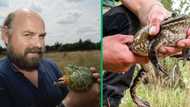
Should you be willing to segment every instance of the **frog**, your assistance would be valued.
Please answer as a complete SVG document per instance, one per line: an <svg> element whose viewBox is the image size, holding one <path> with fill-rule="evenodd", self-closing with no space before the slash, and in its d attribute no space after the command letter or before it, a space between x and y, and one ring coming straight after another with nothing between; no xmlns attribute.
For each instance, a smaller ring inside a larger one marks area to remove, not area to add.
<svg viewBox="0 0 190 107"><path fill-rule="evenodd" d="M75 91L87 91L92 85L95 81L95 78L94 78L92 73L90 69L90 68L84 66L80 66L75 64L69 64L65 67L64 68L63 76L59 78L59 79L54 82L55 86L61 87L68 86L69 89Z"/></svg>
<svg viewBox="0 0 190 107"><path fill-rule="evenodd" d="M159 58L163 58L166 56L161 54L158 51L161 46L165 46L176 47L176 43L180 40L188 38L187 37L187 32L190 27L190 16L186 15L176 15L175 13L170 17L166 18L165 20L161 22L160 26L160 30L158 34L157 35L153 37L149 35L150 26L149 25L145 26L138 31L135 35L134 40L132 44L128 44L131 51L135 54L142 56L148 57L150 61L146 64L141 64L141 67L144 68L140 70L134 80L130 87L130 93L134 103L138 106L136 107L149 107L151 106L148 101L145 101L141 99L136 94L136 89L137 85L143 77L145 77L146 74L148 70L146 69L152 67L158 72L162 72L164 75L168 76L168 73L165 72L164 67L160 64L159 59ZM182 54L185 60L186 58L187 60L188 52L189 48L183 48L182 50Z"/></svg>
<svg viewBox="0 0 190 107"><path fill-rule="evenodd" d="M142 56L147 56L155 68L167 75L160 63L159 64L158 57L164 56L165 55L161 55L158 51L161 46L166 46L175 47L177 42L177 41L188 38L187 37L187 31L190 27L190 16L186 15L179 15L173 14L172 16L168 18L161 22L160 31L155 37L149 36L150 25L149 27L148 25L144 27L135 34L134 41L130 46L131 51L136 54ZM187 48L185 48L183 49L182 50L184 57L186 53L184 52L187 52Z"/></svg>

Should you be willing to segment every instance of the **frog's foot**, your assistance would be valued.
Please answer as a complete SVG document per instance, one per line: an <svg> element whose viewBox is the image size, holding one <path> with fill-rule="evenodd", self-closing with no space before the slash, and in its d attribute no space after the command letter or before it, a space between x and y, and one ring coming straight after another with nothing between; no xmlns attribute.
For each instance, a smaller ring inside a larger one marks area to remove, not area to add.
<svg viewBox="0 0 190 107"><path fill-rule="evenodd" d="M140 98L137 102L136 100L137 104L136 102L137 106L138 107L150 107L150 104L146 101L140 100Z"/></svg>
<svg viewBox="0 0 190 107"><path fill-rule="evenodd" d="M141 100L136 94L136 91L137 85L140 81L140 79L144 77L145 73L144 69L141 69L138 73L133 82L130 88L130 93L134 103L138 106L136 107L150 107L150 104L146 101Z"/></svg>

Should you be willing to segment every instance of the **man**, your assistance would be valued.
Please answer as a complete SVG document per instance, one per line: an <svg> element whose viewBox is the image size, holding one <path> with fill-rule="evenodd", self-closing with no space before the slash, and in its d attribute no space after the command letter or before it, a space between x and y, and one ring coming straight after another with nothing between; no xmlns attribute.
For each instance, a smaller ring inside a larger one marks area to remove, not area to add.
<svg viewBox="0 0 190 107"><path fill-rule="evenodd" d="M2 30L2 38L7 48L7 58L2 59L0 62L0 106L5 107L54 107L58 106L67 107L89 107L88 103L94 106L94 107L98 107L99 91L99 85L95 83L88 91L80 93L79 92L69 91L66 87L60 88L56 87L53 83L62 75L54 63L49 60L43 59L43 55L45 48L45 39L44 41L46 35L45 30L45 26L44 22L40 16L32 10L26 9L19 9L14 12L10 13L7 17L3 25ZM88 95L95 95L89 99ZM64 98L64 105L61 103Z"/></svg>
<svg viewBox="0 0 190 107"><path fill-rule="evenodd" d="M124 6L120 6L113 8L108 12L104 14L103 27L103 34L104 38L103 40L104 69L111 72L105 72L104 79L104 89L104 101L105 105L109 106L110 107L118 107L118 106L123 95L124 90L125 90L130 87L130 84L133 76L134 66L130 67L132 64L141 63L146 63L148 58L137 56L131 52L126 44L129 43L133 42L133 38L132 35L134 35L140 27L138 19L139 19L142 25L152 25L152 29L149 33L154 36L155 35L159 32L159 30L160 22L169 16L170 16L170 12L167 11L158 0L131 0L133 1L127 0L122 0ZM184 47L188 47L190 46L190 42L189 38L181 41L180 40L177 44L177 48L169 47L162 47L160 50L161 53L166 54L170 54L175 53L180 50L177 49L184 46L181 45L185 44ZM190 30L188 30L188 35L190 35ZM114 72L121 72L119 73L112 73Z"/></svg>

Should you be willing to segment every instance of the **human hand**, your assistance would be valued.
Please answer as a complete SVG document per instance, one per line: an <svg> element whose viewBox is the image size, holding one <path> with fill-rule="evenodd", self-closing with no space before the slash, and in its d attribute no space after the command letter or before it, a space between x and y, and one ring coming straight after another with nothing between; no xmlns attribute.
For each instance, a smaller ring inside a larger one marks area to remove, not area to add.
<svg viewBox="0 0 190 107"><path fill-rule="evenodd" d="M134 54L131 52L126 44L129 44L133 42L133 36L117 34L117 35L110 36L106 37L103 38L103 51L104 69L110 71L108 70L120 72L124 72L128 71L128 67L129 68L131 64L140 63L140 64L149 62L147 57L138 56Z"/></svg>
<svg viewBox="0 0 190 107"><path fill-rule="evenodd" d="M168 11L162 6L158 5L154 5L148 14L148 18L147 23L151 26L149 32L150 35L153 36L157 35L160 30L160 25L163 20L172 15L171 14L169 11ZM163 55L171 55L176 53L180 51L181 51L182 48L190 47L190 29L189 29L185 32L187 32L187 39L185 39L181 40L176 43L176 47L169 47L161 46L159 49L159 53Z"/></svg>
<svg viewBox="0 0 190 107"><path fill-rule="evenodd" d="M86 91L77 92L72 90L70 90L68 94L64 100L63 102L64 102L65 107L99 107L100 90L99 84L98 83L94 83L90 89Z"/></svg>
<svg viewBox="0 0 190 107"><path fill-rule="evenodd" d="M95 67L90 67L90 70L93 74L94 79L95 78L98 83L100 83L100 74Z"/></svg>

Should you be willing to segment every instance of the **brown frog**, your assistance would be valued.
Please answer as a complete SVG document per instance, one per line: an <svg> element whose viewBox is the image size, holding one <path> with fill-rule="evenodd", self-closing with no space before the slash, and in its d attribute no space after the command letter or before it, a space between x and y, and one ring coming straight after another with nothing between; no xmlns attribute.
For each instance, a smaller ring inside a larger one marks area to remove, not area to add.
<svg viewBox="0 0 190 107"><path fill-rule="evenodd" d="M164 71L164 70L158 61L158 54L159 56L158 50L160 47L161 46L169 46L174 47L176 46L176 42L187 37L187 31L189 27L190 29L190 16L186 15L181 15L183 16L174 16L170 17L162 22L161 25L159 34L157 36L150 38L152 37L148 34L150 26L146 26L136 33L134 41L130 46L130 48L135 54L143 56L148 56L151 62L155 67L157 69L161 71L166 74ZM183 49L183 52L187 52L186 49Z"/></svg>
<svg viewBox="0 0 190 107"><path fill-rule="evenodd" d="M142 65L142 67L143 69L139 71L139 72L135 78L130 88L130 93L133 100L137 105L139 107L150 107L150 104L146 101L141 100L136 94L136 91L135 91L137 84L140 80L142 78L143 78L146 72L148 67L155 66L153 67L157 70L155 71L159 71L163 72L166 75L168 75L164 70L158 60L158 57L162 56L158 51L158 50L160 47L161 46L169 46L174 47L176 46L176 42L182 39L188 38L187 37L187 31L189 27L190 29L190 16L186 15L176 16L174 15L166 19L162 22L160 27L160 31L157 36L153 37L149 36L149 26L146 26L144 27L136 33L133 43L129 45L129 47L133 53L143 56L148 56L149 59L151 63ZM184 58L188 58L187 57L188 48L187 48L182 49L182 50Z"/></svg>

